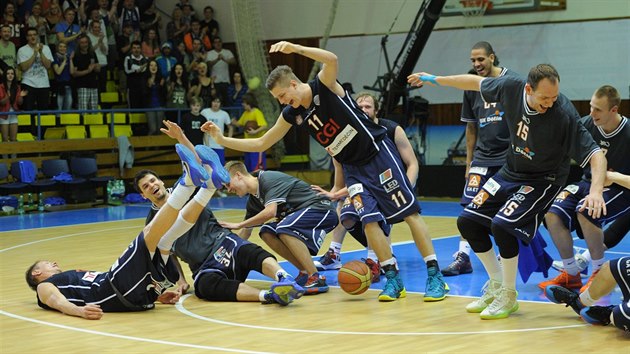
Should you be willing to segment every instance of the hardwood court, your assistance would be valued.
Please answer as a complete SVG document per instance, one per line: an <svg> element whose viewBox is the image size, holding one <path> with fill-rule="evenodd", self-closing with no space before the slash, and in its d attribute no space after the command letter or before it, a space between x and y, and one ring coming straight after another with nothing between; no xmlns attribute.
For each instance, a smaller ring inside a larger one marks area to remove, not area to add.
<svg viewBox="0 0 630 354"><path fill-rule="evenodd" d="M531 352L540 353L573 353L586 352L629 353L629 338L617 329L585 325L571 310L559 305L521 301L521 310L505 320L483 321L475 314L465 313L464 306L471 300L466 297L449 296L444 302L424 303L420 294L410 292L407 298L391 303L378 303L376 290L357 296L348 296L335 286L326 294L303 298L286 307L253 303L212 303L198 300L194 295L187 295L177 306L157 305L155 310L142 313L106 313L100 321L90 321L41 309L37 306L35 294L25 285L24 272L36 259L49 259L57 261L63 269L78 268L96 270L106 270L143 225L143 219L16 231L0 233L0 264L2 289L0 315L1 336L0 353L119 353L262 352L285 353L322 352L446 352L491 353ZM434 237L456 235L453 218L426 217ZM394 243L411 239L405 226L395 226ZM217 217L235 221L242 217L242 211L219 211ZM360 247L350 237L344 245L344 251ZM263 288L269 283L253 280L252 285Z"/></svg>

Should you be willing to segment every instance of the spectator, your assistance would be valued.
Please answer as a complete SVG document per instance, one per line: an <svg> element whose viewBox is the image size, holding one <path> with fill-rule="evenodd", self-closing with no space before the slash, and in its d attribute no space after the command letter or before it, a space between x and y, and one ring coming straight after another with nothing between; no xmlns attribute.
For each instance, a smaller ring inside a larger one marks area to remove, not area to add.
<svg viewBox="0 0 630 354"><path fill-rule="evenodd" d="M53 57L49 47L38 42L38 33L36 29L27 29L27 44L19 48L17 55L18 64L22 72L22 89L27 90L29 94L25 96L23 109L28 111L35 110L43 111L49 109L49 104L50 84L47 71L52 65ZM33 116L31 122L31 131L35 136L37 133L37 123Z"/></svg>
<svg viewBox="0 0 630 354"><path fill-rule="evenodd" d="M160 48L158 40L156 31L151 28L145 33L143 41L141 46L142 50L142 54L150 60L155 59L160 53Z"/></svg>
<svg viewBox="0 0 630 354"><path fill-rule="evenodd" d="M167 25L166 31L167 35L167 40L171 41L176 48L182 41L183 43L184 36L190 29L189 25L184 23L181 9L177 7L172 10L172 19Z"/></svg>
<svg viewBox="0 0 630 354"><path fill-rule="evenodd" d="M178 62L171 71L169 79L167 83L167 97L166 104L167 108L177 108L181 110L187 108L186 97L188 86L188 75L183 65ZM177 111L168 111L166 114L170 121L179 121L179 115Z"/></svg>
<svg viewBox="0 0 630 354"><path fill-rule="evenodd" d="M180 125L185 134L193 145L200 145L204 144L204 137L205 133L201 131L200 127L208 120L199 113L202 107L202 100L198 97L194 97L190 99L190 112L183 115Z"/></svg>
<svg viewBox="0 0 630 354"><path fill-rule="evenodd" d="M249 93L242 97L244 112L236 123L239 126L245 129L244 139L248 139L257 138L263 135L267 129L267 123L262 112L257 107L257 102L253 94ZM249 172L266 168L266 155L264 151L260 152L245 152L244 157L244 162Z"/></svg>
<svg viewBox="0 0 630 354"><path fill-rule="evenodd" d="M127 101L130 108L143 108L142 100L136 98L143 97L145 84L144 77L144 73L147 68L148 59L141 54L141 45L139 41L135 41L131 43L131 49L130 54L125 57L123 65L127 78L126 82L127 90Z"/></svg>
<svg viewBox="0 0 630 354"><path fill-rule="evenodd" d="M167 41L162 44L162 54L157 57L156 60L160 69L162 77L166 78L170 77L170 72L177 62L177 59L171 55L172 47L171 43Z"/></svg>
<svg viewBox="0 0 630 354"><path fill-rule="evenodd" d="M108 54L108 65L110 69L114 69L119 59L116 41L116 31L113 29L118 28L117 24L116 11L118 0L114 0L110 6L108 0L98 0L98 13L105 26L104 34L106 34L109 47Z"/></svg>
<svg viewBox="0 0 630 354"><path fill-rule="evenodd" d="M133 32L137 32L139 37L140 33L140 15L138 7L135 6L134 0L123 0L123 5L119 13L119 23L121 26L128 23L132 26ZM122 26L120 29L122 33Z"/></svg>
<svg viewBox="0 0 630 354"><path fill-rule="evenodd" d="M160 40L159 32L162 27L161 17L159 13L155 10L155 5L152 3L146 10L141 12L140 23L140 28L142 33L146 33L152 29L155 31L158 44Z"/></svg>
<svg viewBox="0 0 630 354"><path fill-rule="evenodd" d="M67 51L67 45L64 43L60 43L57 47L57 51L52 65L55 76L57 103L57 109L62 110L71 110L73 101L70 68L71 59Z"/></svg>
<svg viewBox="0 0 630 354"><path fill-rule="evenodd" d="M203 52L210 50L212 47L209 37L205 34L201 32L201 27L199 21L195 19L196 20L192 20L190 27L190 31L184 35L184 42L186 46L186 50L190 53L194 52L193 51L193 41L196 39L200 40L200 42L203 46Z"/></svg>
<svg viewBox="0 0 630 354"><path fill-rule="evenodd" d="M213 17L214 13L214 9L210 6L205 6L203 13L204 18L200 22L201 28L203 33L207 34L211 40L219 35L219 25L217 21Z"/></svg>
<svg viewBox="0 0 630 354"><path fill-rule="evenodd" d="M213 78L216 90L222 102L227 102L228 93L227 93L230 80L229 66L236 64L236 59L231 51L222 47L222 41L220 37L215 37L213 40L213 50L208 51L206 57L206 61L211 70L211 77Z"/></svg>
<svg viewBox="0 0 630 354"><path fill-rule="evenodd" d="M4 13L0 21L0 24L10 26L11 30L11 40L18 49L22 44L21 38L22 32L24 25L20 20L15 14L15 5L11 2L7 1L4 9Z"/></svg>
<svg viewBox="0 0 630 354"><path fill-rule="evenodd" d="M42 14L42 9L40 3L35 3L32 8L32 11L30 15L27 20L27 27L37 28L38 32L40 43L48 44L47 38L48 28L48 24L45 17Z"/></svg>
<svg viewBox="0 0 630 354"><path fill-rule="evenodd" d="M74 20L76 16L75 10L69 8L64 11L64 20L58 23L55 28L57 35L58 42L62 42L67 44L68 49L68 53L72 54L76 46L76 42L75 41L81 32L79 25L75 24Z"/></svg>
<svg viewBox="0 0 630 354"><path fill-rule="evenodd" d="M228 107L237 107L240 109L242 106L242 99L244 95L248 92L248 86L243 82L241 73L237 71L233 75L233 83L228 86Z"/></svg>
<svg viewBox="0 0 630 354"><path fill-rule="evenodd" d="M197 18L192 6L188 4L186 5L181 6L182 14L182 20L183 20L185 24L191 25L193 20L194 21L198 19Z"/></svg>
<svg viewBox="0 0 630 354"><path fill-rule="evenodd" d="M191 80L190 87L188 91L188 96L189 102L192 97L197 97L201 98L203 107L209 107L212 99L216 94L215 90L213 94L214 87L213 80L208 75L208 69L206 63L202 62L197 65L197 77Z"/></svg>
<svg viewBox="0 0 630 354"><path fill-rule="evenodd" d="M189 57L190 61L189 65L188 70L191 76L190 79L194 78L197 72L197 67L201 62L205 63L205 59L206 55L205 51L200 39L193 39L193 49L192 53L190 53Z"/></svg>
<svg viewBox="0 0 630 354"><path fill-rule="evenodd" d="M17 55L16 48L15 44L11 40L11 27L5 24L0 26L0 63L4 64L0 68L0 73L3 73L6 69L11 68L15 68L17 63Z"/></svg>
<svg viewBox="0 0 630 354"><path fill-rule="evenodd" d="M76 11L78 11L81 2L83 2L84 1L76 0L64 0L62 3L62 9L64 13L69 9ZM79 22L75 23L78 24L78 23Z"/></svg>
<svg viewBox="0 0 630 354"><path fill-rule="evenodd" d="M50 7L46 13L46 19L48 26L48 30L47 35L48 39L47 41L49 46L51 50L55 49L59 41L57 37L57 33L56 28L57 24L63 21L63 15L60 7L58 3L52 2Z"/></svg>
<svg viewBox="0 0 630 354"><path fill-rule="evenodd" d="M164 108L164 95L165 81L160 72L157 62L153 59L148 62L148 66L145 84L144 88L146 93L142 96L146 100L144 105L146 108L157 109L146 112L148 124L148 135L160 135L160 128L164 119L164 111L159 108Z"/></svg>
<svg viewBox="0 0 630 354"><path fill-rule="evenodd" d="M109 44L108 46L108 40L103 30L104 24L98 20L94 20L89 24L87 35L90 41L92 48L100 66L98 73L98 87L100 92L106 92L108 57Z"/></svg>
<svg viewBox="0 0 630 354"><path fill-rule="evenodd" d="M23 99L28 93L26 90L22 91L16 76L15 68L7 68L2 76L0 76L0 112L13 112L18 111ZM12 141L16 141L18 126L18 121L17 116L13 114L7 115L0 114L0 127L3 142Z"/></svg>
<svg viewBox="0 0 630 354"><path fill-rule="evenodd" d="M122 60L119 60L119 72L125 73L124 64L125 59L131 52L131 43L140 39L136 37L137 33L133 32L133 29L130 23L128 23L123 25L123 32L117 37L116 44L117 48L118 56ZM123 97L127 97L127 75L119 75L119 88L120 92Z"/></svg>
<svg viewBox="0 0 630 354"><path fill-rule="evenodd" d="M73 54L70 71L77 89L78 109L82 111L89 110L98 110L98 76L101 66L91 45L90 40L86 34L81 34L78 39L78 48Z"/></svg>
<svg viewBox="0 0 630 354"><path fill-rule="evenodd" d="M228 137L232 137L234 128L228 113L221 109L221 103L220 98L216 97L212 99L211 108L203 109L200 114L208 121L210 121L218 127L221 135L224 135L225 127L228 127ZM224 147L215 142L209 135L206 135L206 145L212 148L217 154L223 166L225 163L225 158Z"/></svg>
<svg viewBox="0 0 630 354"><path fill-rule="evenodd" d="M28 18L30 13L32 13L35 1L36 0L18 0L17 2L16 0L17 8L17 17L21 20L27 19Z"/></svg>

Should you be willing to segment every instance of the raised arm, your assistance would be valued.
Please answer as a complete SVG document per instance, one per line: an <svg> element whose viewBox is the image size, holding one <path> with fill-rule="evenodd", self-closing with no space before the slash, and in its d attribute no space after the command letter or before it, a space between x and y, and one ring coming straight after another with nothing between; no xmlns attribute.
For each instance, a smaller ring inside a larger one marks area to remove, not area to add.
<svg viewBox="0 0 630 354"><path fill-rule="evenodd" d="M409 75L407 79L408 83L414 86L422 86L425 84L432 86L445 86L457 88L462 90L475 91L480 91L480 84L483 79L483 77L476 75L465 74L463 75L437 76L424 72L420 72Z"/></svg>
<svg viewBox="0 0 630 354"><path fill-rule="evenodd" d="M286 54L291 54L293 53L301 55L316 61L322 63L322 68L318 74L320 81L336 94L340 96L344 96L344 91L340 84L337 82L338 72L338 58L334 53L320 48L310 47L299 45L285 41L281 41L272 45L269 52L272 53L278 52Z"/></svg>
<svg viewBox="0 0 630 354"><path fill-rule="evenodd" d="M40 283L37 287L37 293L40 300L46 305L67 315L80 317L92 320L98 320L103 316L103 312L99 305L87 304L84 306L78 306L68 301L66 297L62 294L56 286L51 283Z"/></svg>

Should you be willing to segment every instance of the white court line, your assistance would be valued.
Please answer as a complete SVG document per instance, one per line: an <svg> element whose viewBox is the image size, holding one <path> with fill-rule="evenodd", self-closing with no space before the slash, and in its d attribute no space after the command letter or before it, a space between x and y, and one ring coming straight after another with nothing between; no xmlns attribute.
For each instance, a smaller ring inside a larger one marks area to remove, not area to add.
<svg viewBox="0 0 630 354"><path fill-rule="evenodd" d="M194 313L185 308L184 301L192 294L188 294L181 297L178 303L175 304L177 310L186 315L200 320L229 326L246 328L251 329L275 331L286 332L327 334L346 335L365 335L404 336L423 336L442 335L449 336L454 335L477 334L496 334L509 333L532 332L583 327L589 324L585 324L534 328L530 328L507 330L464 331L456 332L371 332L341 331L283 328L253 325L239 323L220 320L202 316Z"/></svg>
<svg viewBox="0 0 630 354"><path fill-rule="evenodd" d="M147 342L156 344L160 344L198 349L243 353L266 353L264 352L251 351L236 349L232 349L220 347L199 345L185 343L151 339L139 337L116 334L74 327L52 323L9 313L3 310L0 310L0 314L16 319L57 328L96 335L143 342Z"/></svg>

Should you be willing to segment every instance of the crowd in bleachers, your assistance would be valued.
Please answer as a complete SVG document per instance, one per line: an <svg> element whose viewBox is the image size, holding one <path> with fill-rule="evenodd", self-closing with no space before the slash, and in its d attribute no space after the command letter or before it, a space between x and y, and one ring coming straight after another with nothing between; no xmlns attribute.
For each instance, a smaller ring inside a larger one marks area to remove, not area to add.
<svg viewBox="0 0 630 354"><path fill-rule="evenodd" d="M41 119L32 114L30 123L22 128L23 119L18 121L19 111L77 110L83 113L80 124L87 124L84 117L96 110L127 108L145 113L136 123L144 124L141 134L158 134L162 118L174 120L182 114L173 109L188 110L190 100L195 97L200 98L204 108L210 107L213 100L218 97L224 107L242 107L242 99L248 88L238 70L238 64L231 50L223 48L219 24L214 18L214 9L206 5L200 17L187 0L179 0L167 22L152 0L8 0L0 10L0 112L16 112L12 114L0 114L3 141L16 141L18 129L43 138ZM60 115L56 114L54 125L60 125ZM133 123L130 113L124 123ZM236 111L231 116L238 119L240 112ZM102 124L110 121L106 114Z"/></svg>

